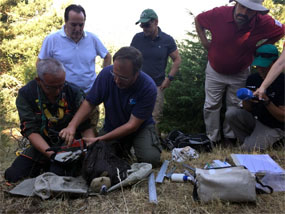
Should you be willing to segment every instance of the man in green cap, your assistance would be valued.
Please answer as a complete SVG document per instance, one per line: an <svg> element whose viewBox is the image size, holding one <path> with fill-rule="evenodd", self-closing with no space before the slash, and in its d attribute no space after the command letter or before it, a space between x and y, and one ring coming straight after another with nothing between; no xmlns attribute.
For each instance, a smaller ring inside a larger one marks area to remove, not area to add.
<svg viewBox="0 0 285 214"><path fill-rule="evenodd" d="M142 71L146 73L153 79L156 84L157 88L157 97L153 113L153 118L156 123L156 130L159 135L160 133L157 127L158 123L161 121L163 109L164 97L164 89L168 88L175 75L178 71L181 61L181 59L175 42L173 38L169 35L161 31L161 30L158 26L158 17L154 10L150 9L145 9L141 14L140 19L136 23L136 24L140 23L140 26L143 30L143 32L138 33L134 36L132 40L131 45L141 51L143 56L143 60ZM167 65L169 55L173 62L170 72L167 77L165 74L165 69Z"/></svg>
<svg viewBox="0 0 285 214"><path fill-rule="evenodd" d="M226 114L226 119L240 143L243 143L241 147L242 149L247 151L258 150L264 150L270 147L285 136L285 115L284 92L284 75L282 72L275 81L268 88L264 97L264 100L259 100L254 97L251 99L242 100L242 109L231 108ZM249 76L246 82L246 87L251 90L254 91L259 88L273 64L278 58L278 49L273 45L267 44L257 48L252 66L256 66L257 71Z"/></svg>

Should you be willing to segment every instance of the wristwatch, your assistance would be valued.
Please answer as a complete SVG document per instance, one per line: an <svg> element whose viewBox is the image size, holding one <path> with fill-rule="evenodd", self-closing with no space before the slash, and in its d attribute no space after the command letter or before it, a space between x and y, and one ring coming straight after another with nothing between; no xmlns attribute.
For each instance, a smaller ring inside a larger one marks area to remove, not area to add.
<svg viewBox="0 0 285 214"><path fill-rule="evenodd" d="M170 75L168 75L168 79L171 81L174 80L174 76Z"/></svg>

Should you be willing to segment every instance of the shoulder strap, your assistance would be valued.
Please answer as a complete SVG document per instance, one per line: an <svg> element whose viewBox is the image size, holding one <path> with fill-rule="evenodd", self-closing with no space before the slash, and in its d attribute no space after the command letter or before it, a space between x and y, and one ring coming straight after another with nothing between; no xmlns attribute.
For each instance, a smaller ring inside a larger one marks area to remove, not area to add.
<svg viewBox="0 0 285 214"><path fill-rule="evenodd" d="M256 179L256 193L259 194L269 194L273 193L273 189L272 187L268 185L264 185L257 176Z"/></svg>

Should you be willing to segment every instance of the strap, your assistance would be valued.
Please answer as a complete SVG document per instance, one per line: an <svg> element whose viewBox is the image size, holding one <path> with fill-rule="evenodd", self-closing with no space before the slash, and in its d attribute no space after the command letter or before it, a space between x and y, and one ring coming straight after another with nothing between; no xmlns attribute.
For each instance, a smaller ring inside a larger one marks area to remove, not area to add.
<svg viewBox="0 0 285 214"><path fill-rule="evenodd" d="M264 185L257 176L256 179L256 193L259 194L272 194L274 190L273 189L272 187L268 185Z"/></svg>

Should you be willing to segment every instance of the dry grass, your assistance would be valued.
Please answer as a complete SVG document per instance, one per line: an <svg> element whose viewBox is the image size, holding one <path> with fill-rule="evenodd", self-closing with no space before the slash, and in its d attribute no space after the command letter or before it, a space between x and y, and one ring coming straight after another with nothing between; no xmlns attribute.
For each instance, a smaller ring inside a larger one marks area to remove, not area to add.
<svg viewBox="0 0 285 214"><path fill-rule="evenodd" d="M12 196L5 192L13 187L7 186L3 178L3 172L11 163L15 157L15 145L5 142L8 140L2 138L0 144L0 202L0 213L177 213L210 214L232 213L234 214L241 213L246 214L273 213L280 214L285 213L285 192L265 195L257 195L257 203L232 203L217 201L207 204L199 203L193 200L192 196L193 186L189 183L174 183L166 179L163 184L156 184L158 200L158 205L149 204L148 189L148 184L147 180L143 181L136 185L113 192L103 196L92 196L84 198L74 199L63 196L44 201L36 197L18 197ZM210 162L215 159L223 160L226 158L231 162L230 153L241 153L238 148L224 148L218 147L211 153L202 153L198 159L189 161L186 163L194 167L203 167L206 162ZM285 163L284 148L280 151L273 150L268 152L273 159L280 164L281 168L285 168ZM166 159L171 160L171 154L165 150L162 155L162 160ZM176 164L177 168L176 172L183 172L181 165ZM154 169L156 175L159 169ZM171 165L175 164L171 162Z"/></svg>

